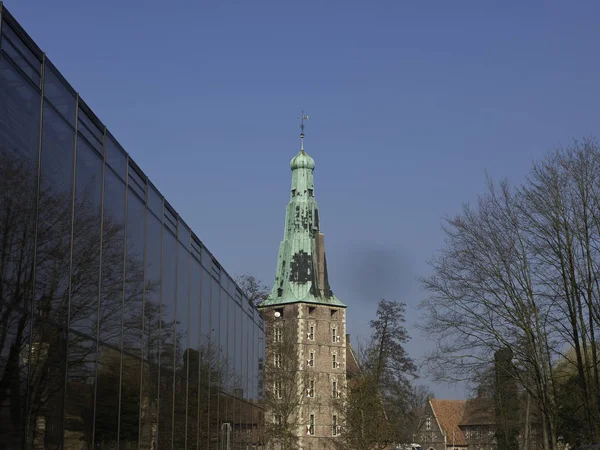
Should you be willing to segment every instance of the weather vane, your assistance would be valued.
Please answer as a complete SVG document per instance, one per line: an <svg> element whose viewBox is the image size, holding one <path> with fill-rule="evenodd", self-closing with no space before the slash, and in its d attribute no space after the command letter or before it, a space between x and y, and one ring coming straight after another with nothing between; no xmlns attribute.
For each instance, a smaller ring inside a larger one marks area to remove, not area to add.
<svg viewBox="0 0 600 450"><path fill-rule="evenodd" d="M308 120L309 118L307 114L306 115L302 109L300 120L301 122L300 126L301 130L301 136L300 134L301 140L301 148L302 152L304 150L303 146L304 132L305 125L304 124L304 120Z"/></svg>

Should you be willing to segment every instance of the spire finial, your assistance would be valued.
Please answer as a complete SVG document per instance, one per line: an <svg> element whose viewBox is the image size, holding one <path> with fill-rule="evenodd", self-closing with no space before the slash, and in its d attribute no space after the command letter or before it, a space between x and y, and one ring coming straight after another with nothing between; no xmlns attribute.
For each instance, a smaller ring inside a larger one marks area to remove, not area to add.
<svg viewBox="0 0 600 450"><path fill-rule="evenodd" d="M301 151L304 151L303 142L304 144L304 129L305 125L304 124L304 120L308 120L309 119L308 114L307 116L303 110L302 110L300 119L301 123L300 125L301 131L300 137L301 139Z"/></svg>

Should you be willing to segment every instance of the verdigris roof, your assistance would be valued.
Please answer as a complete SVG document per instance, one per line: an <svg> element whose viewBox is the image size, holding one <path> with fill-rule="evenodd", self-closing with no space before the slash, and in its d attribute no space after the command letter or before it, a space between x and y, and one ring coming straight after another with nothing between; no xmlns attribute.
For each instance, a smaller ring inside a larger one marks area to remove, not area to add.
<svg viewBox="0 0 600 450"><path fill-rule="evenodd" d="M260 308L300 302L341 307L346 307L333 293L329 285L324 244L324 235L320 233L319 214L318 208L314 195L314 185L313 172L315 165L314 160L303 149L291 160L290 165L292 172L292 183L290 197L286 212L284 237L280 245L274 285L269 297L257 306Z"/></svg>

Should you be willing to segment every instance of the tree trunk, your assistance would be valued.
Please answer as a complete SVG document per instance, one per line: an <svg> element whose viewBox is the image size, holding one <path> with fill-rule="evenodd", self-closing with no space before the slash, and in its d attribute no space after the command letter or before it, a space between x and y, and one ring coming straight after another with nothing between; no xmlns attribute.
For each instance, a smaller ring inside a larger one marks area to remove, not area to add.
<svg viewBox="0 0 600 450"><path fill-rule="evenodd" d="M529 450L530 444L529 446L530 425L529 423L530 419L530 415L531 397L528 391L526 394L526 407L524 425L524 429L523 450Z"/></svg>

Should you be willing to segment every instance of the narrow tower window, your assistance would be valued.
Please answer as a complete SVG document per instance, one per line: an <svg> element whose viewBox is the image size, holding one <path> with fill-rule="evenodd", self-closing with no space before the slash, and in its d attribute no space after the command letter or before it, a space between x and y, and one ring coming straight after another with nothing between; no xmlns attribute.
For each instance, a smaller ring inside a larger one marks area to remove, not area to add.
<svg viewBox="0 0 600 450"><path fill-rule="evenodd" d="M309 325L308 332L307 331L307 336L308 340L313 341L314 339L314 327L313 325Z"/></svg>
<svg viewBox="0 0 600 450"><path fill-rule="evenodd" d="M332 342L334 343L338 342L338 340L336 334L336 329L335 327L331 329L332 331Z"/></svg>
<svg viewBox="0 0 600 450"><path fill-rule="evenodd" d="M315 416L314 414L310 414L309 418L308 433L311 436L315 434Z"/></svg>
<svg viewBox="0 0 600 450"><path fill-rule="evenodd" d="M332 357L332 368L334 368L334 369L339 367L339 363L337 361L337 355L333 354Z"/></svg>
<svg viewBox="0 0 600 450"><path fill-rule="evenodd" d="M332 397L334 398L338 398L337 383L337 381L333 381L332 384Z"/></svg>
<svg viewBox="0 0 600 450"><path fill-rule="evenodd" d="M274 389L275 398L280 399L282 398L282 384L279 380L278 382L275 382Z"/></svg>
<svg viewBox="0 0 600 450"><path fill-rule="evenodd" d="M307 397L313 398L314 396L314 380L309 380L309 382L307 390Z"/></svg>
<svg viewBox="0 0 600 450"><path fill-rule="evenodd" d="M332 434L333 436L337 436L338 434L337 415L333 415L332 418Z"/></svg>
<svg viewBox="0 0 600 450"><path fill-rule="evenodd" d="M426 421L425 427L427 431L431 430L431 419L432 418L428 417L427 416Z"/></svg>
<svg viewBox="0 0 600 450"><path fill-rule="evenodd" d="M274 356L274 366L277 368L281 368L281 355L280 353L276 353Z"/></svg>
<svg viewBox="0 0 600 450"><path fill-rule="evenodd" d="M314 365L314 352L310 351L312 352L309 352L308 365L309 367L313 367Z"/></svg>
<svg viewBox="0 0 600 450"><path fill-rule="evenodd" d="M275 327L274 330L274 341L277 343L282 342L282 329L279 327Z"/></svg>

